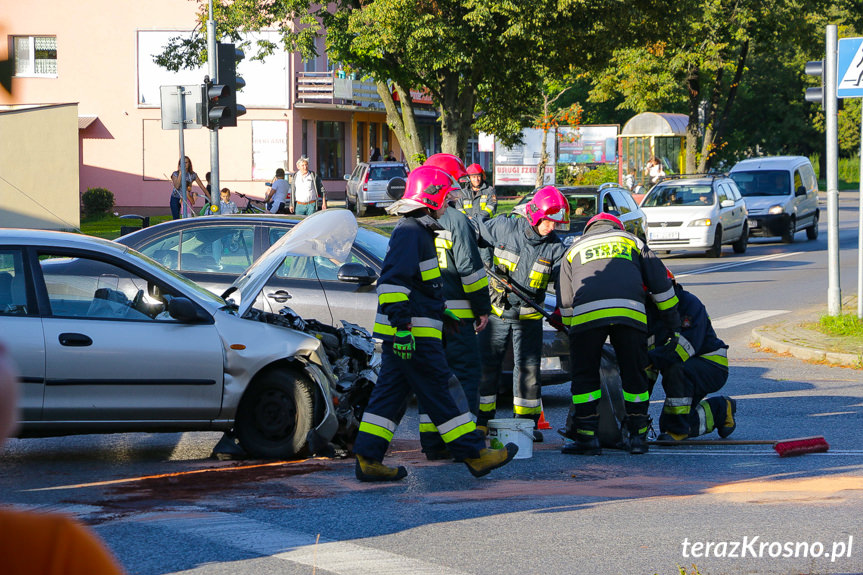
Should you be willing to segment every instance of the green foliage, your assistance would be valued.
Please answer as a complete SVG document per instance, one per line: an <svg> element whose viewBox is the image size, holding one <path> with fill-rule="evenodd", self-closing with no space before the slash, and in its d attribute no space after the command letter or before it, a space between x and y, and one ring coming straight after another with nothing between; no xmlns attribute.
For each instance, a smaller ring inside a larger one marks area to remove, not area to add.
<svg viewBox="0 0 863 575"><path fill-rule="evenodd" d="M107 215L108 211L114 206L114 197L113 193L106 189L102 188L89 188L82 196L82 201L83 213L87 216L102 216Z"/></svg>
<svg viewBox="0 0 863 575"><path fill-rule="evenodd" d="M819 321L818 325L818 329L824 333L832 336L863 337L863 321L859 320L855 315L845 314L838 316L822 316Z"/></svg>
<svg viewBox="0 0 863 575"><path fill-rule="evenodd" d="M587 166L576 164L558 164L556 172L556 185L564 186L583 185L598 185L608 182L618 182L618 170L616 165L602 165L592 168Z"/></svg>

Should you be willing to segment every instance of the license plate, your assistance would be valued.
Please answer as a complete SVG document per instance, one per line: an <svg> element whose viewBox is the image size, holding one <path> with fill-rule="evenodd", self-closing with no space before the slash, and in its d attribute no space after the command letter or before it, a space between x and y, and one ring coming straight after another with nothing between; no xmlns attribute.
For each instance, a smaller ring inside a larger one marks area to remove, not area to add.
<svg viewBox="0 0 863 575"><path fill-rule="evenodd" d="M747 221L749 229L750 228L757 228L758 226L758 221L753 219L748 219Z"/></svg>
<svg viewBox="0 0 863 575"><path fill-rule="evenodd" d="M668 230L661 229L657 230L649 230L649 239L656 240L676 240L679 236L679 232L675 230Z"/></svg>

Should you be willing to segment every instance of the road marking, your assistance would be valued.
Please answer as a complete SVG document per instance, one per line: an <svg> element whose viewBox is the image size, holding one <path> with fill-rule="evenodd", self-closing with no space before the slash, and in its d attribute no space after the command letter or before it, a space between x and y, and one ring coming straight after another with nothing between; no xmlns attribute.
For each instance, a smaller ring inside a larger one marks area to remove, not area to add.
<svg viewBox="0 0 863 575"><path fill-rule="evenodd" d="M297 563L341 575L384 575L409 573L419 575L465 575L464 572L453 570L440 565L385 551L349 542L327 540L322 538L316 541L316 536L227 513L201 513L200 508L190 509L191 513L175 508L171 514L161 513L142 514L128 521L143 522L194 537L204 538L217 543L260 555Z"/></svg>
<svg viewBox="0 0 863 575"><path fill-rule="evenodd" d="M711 323L715 329L725 329L783 314L790 313L790 310L751 310L720 317L715 320L711 319Z"/></svg>
<svg viewBox="0 0 863 575"><path fill-rule="evenodd" d="M807 252L798 252L782 253L756 257L745 260L737 261L716 265L690 272L679 274L675 274L675 278L679 279L690 276L721 271L749 264L778 259L802 254Z"/></svg>

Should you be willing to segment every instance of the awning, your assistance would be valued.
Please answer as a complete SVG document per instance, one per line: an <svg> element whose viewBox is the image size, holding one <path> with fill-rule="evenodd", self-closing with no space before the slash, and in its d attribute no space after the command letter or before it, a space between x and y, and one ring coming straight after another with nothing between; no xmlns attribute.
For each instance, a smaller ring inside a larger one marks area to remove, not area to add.
<svg viewBox="0 0 863 575"><path fill-rule="evenodd" d="M78 126L79 130L85 129L91 125L97 118L99 116L93 115L78 115Z"/></svg>

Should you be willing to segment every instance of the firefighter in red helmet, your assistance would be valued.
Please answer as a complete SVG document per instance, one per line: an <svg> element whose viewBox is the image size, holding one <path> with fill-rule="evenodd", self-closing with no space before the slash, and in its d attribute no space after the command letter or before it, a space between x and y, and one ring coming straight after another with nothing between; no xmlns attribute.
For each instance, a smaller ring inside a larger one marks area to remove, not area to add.
<svg viewBox="0 0 863 575"><path fill-rule="evenodd" d="M477 162L467 167L466 171L469 179L469 184L465 189L460 209L472 220L483 221L495 216L497 205L497 200L495 188L487 183L483 169Z"/></svg>

